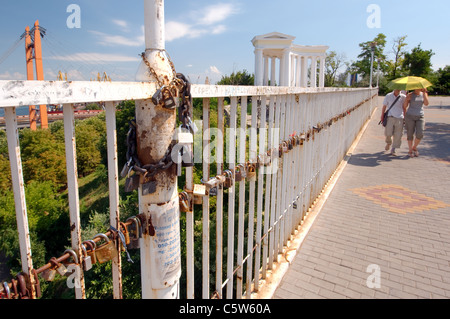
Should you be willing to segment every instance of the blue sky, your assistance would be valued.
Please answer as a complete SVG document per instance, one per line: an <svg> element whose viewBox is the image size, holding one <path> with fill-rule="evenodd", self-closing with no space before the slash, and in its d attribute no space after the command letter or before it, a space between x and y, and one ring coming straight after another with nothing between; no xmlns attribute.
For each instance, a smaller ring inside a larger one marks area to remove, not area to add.
<svg viewBox="0 0 450 319"><path fill-rule="evenodd" d="M234 71L245 70L254 73L254 49L251 41L254 36L277 31L297 37L293 43L301 45L328 45L330 49L345 55L347 61L354 61L360 52L359 43L371 40L379 33L383 33L388 37L385 52L389 57L394 38L405 35L409 51L420 43L423 49L432 49L435 54L432 58L433 69L450 65L450 0L419 1L415 0L279 0L165 0L166 48L175 64L177 71L189 76L192 83L204 83L207 75L213 83ZM58 71L67 72L70 80L88 80L105 71L114 81L133 81L139 64L138 54L145 50L144 39L143 0L120 1L116 0L2 0L0 7L0 59L16 42L27 25L32 26L37 19L48 30L43 42L45 80L56 80ZM25 53L23 41L0 66L0 80L11 79L25 79ZM68 28L67 20L71 13L66 11L70 4L77 4L81 10L81 28ZM370 4L376 4L380 9L380 28L369 28L366 21L372 13L366 11Z"/></svg>

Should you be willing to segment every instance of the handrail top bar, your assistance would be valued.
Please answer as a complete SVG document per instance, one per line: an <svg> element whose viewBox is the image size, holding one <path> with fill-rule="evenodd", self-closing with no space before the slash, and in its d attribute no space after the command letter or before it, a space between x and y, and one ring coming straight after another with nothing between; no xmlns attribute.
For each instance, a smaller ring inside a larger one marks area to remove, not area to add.
<svg viewBox="0 0 450 319"><path fill-rule="evenodd" d="M278 86L242 86L220 85L215 85L197 84L191 86L191 92L193 97L198 98L223 97L231 97L233 96L237 97L248 96L266 96L279 95L294 94L317 93L349 92L370 90L370 88L339 88L331 87L313 88ZM375 88L371 89L375 91Z"/></svg>
<svg viewBox="0 0 450 319"><path fill-rule="evenodd" d="M32 105L65 104L76 103L99 102L148 99L153 95L157 88L157 84L152 82L108 82L86 81L71 81L67 82L61 81L8 81L2 80L0 83L0 107L14 107ZM191 94L195 98L258 96L263 96L312 93L325 93L370 90L369 88L311 88L289 87L261 86L240 86L218 85L207 85L193 84L191 87Z"/></svg>

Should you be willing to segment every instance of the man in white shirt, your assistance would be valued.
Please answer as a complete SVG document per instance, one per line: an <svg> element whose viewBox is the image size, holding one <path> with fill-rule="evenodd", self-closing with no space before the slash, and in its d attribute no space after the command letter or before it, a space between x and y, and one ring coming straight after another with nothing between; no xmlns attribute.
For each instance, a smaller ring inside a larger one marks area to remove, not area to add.
<svg viewBox="0 0 450 319"><path fill-rule="evenodd" d="M388 151L391 147L391 155L396 156L396 149L401 147L401 143L403 128L404 114L406 114L406 110L403 106L406 96L399 91L401 90L395 90L388 94L387 94L383 102L383 108L381 114L381 121L383 121L384 113L391 108L387 116L388 116L387 123L385 128L386 144L385 150Z"/></svg>

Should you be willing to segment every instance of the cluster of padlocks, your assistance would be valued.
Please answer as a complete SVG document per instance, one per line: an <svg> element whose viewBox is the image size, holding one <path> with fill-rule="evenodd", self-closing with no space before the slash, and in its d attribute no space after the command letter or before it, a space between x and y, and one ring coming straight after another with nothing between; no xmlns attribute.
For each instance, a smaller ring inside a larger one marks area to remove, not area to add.
<svg viewBox="0 0 450 319"><path fill-rule="evenodd" d="M142 216L129 217L126 222L120 222L119 231L112 227L108 232L95 235L91 240L84 241L81 246L82 250L82 256L80 256L73 250L65 250L62 256L58 258L52 257L47 264L40 268L31 270L32 281L27 274L19 273L10 283L4 282L0 288L0 299L33 299L31 291L35 292L35 298L41 298L40 279L38 273L43 280L51 282L55 280L57 274L68 277L78 273L82 270L87 271L91 270L94 264L102 264L115 259L122 252L128 253L127 249L136 249L140 248L139 240L142 236L143 230L141 226ZM128 262L132 261L128 254Z"/></svg>
<svg viewBox="0 0 450 319"><path fill-rule="evenodd" d="M255 162L249 161L244 164L238 164L235 168L231 169L225 170L222 175L218 175L206 181L201 180L201 184L195 184L193 190L185 190L179 194L180 212L191 212L194 204L202 204L202 200L203 196L217 196L217 189L228 189L232 187L235 182L247 181L252 182L256 181L257 171L260 167L273 165L272 164L275 157L282 158L287 153L293 150L295 147L304 145L304 143L314 139L316 133L319 133L350 114L370 99L368 99L324 122L311 127L308 131L298 134L295 132L290 135L289 139L280 142L279 147L270 149L266 153L258 155ZM277 162L281 165L282 161Z"/></svg>

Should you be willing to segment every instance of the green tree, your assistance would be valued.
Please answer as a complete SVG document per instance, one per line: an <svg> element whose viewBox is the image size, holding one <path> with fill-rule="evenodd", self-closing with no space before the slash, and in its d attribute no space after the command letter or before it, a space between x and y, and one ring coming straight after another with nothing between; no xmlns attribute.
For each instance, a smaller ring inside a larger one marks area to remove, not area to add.
<svg viewBox="0 0 450 319"><path fill-rule="evenodd" d="M50 181L60 187L64 186L66 182L66 173L65 150L64 142L59 140L52 135L51 130L40 130L32 131L29 129L24 129L20 131L20 135L21 154L23 163L24 179L27 184L33 180Z"/></svg>
<svg viewBox="0 0 450 319"><path fill-rule="evenodd" d="M246 69L242 71L234 72L231 75L227 76L222 76L221 80L216 84L220 85L234 85L253 86L254 84L254 75L248 73Z"/></svg>
<svg viewBox="0 0 450 319"><path fill-rule="evenodd" d="M438 76L437 82L435 86L435 91L439 93L440 94L446 95L450 95L450 66L448 65L443 68L444 69L440 68L437 72L437 78Z"/></svg>
<svg viewBox="0 0 450 319"><path fill-rule="evenodd" d="M402 37L395 38L393 44L392 48L394 56L394 60L391 63L390 69L389 72L389 78L394 79L400 76L401 76L401 71L400 69L403 63L404 59L406 53L405 48L407 46L406 39L407 36L400 36Z"/></svg>
<svg viewBox="0 0 450 319"><path fill-rule="evenodd" d="M388 67L386 62L387 58L384 53L384 49L386 44L386 37L383 33L379 33L373 40L361 43L359 45L361 49L361 53L358 55L358 60L352 64L352 68L356 73L361 74L365 77L370 76L370 71L372 51L372 45L375 45L373 68L375 71L378 67L378 64L380 64L380 69L382 72L386 72Z"/></svg>
<svg viewBox="0 0 450 319"><path fill-rule="evenodd" d="M80 176L84 176L95 171L96 167L101 163L102 155L100 152L101 147L100 142L105 141L100 138L106 134L106 125L104 120L97 116L81 121L77 121L75 130L76 134L77 161L78 173Z"/></svg>
<svg viewBox="0 0 450 319"><path fill-rule="evenodd" d="M402 65L403 69L407 72L407 75L412 76L425 77L425 78L430 76L432 72L431 58L434 54L431 49L429 50L423 50L420 43L418 46L412 49L412 51L405 54L405 58Z"/></svg>
<svg viewBox="0 0 450 319"><path fill-rule="evenodd" d="M330 87L335 86L337 79L338 74L338 70L345 64L344 59L345 61L345 55L343 54L339 54L334 51L330 51L327 55L325 62L325 85L326 87Z"/></svg>

